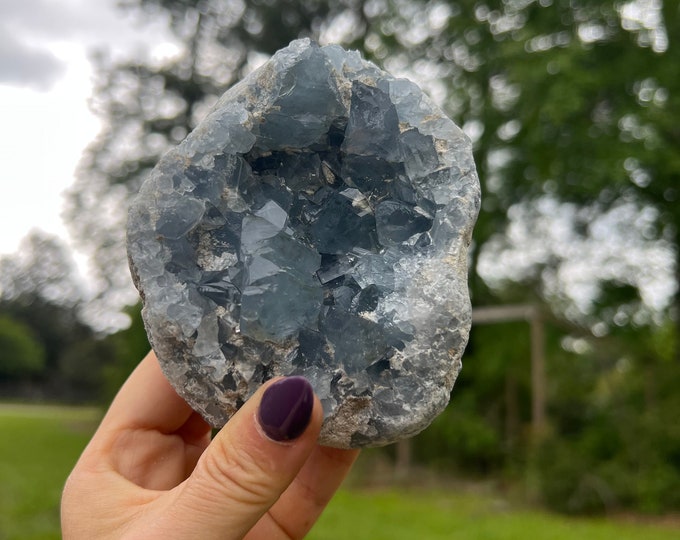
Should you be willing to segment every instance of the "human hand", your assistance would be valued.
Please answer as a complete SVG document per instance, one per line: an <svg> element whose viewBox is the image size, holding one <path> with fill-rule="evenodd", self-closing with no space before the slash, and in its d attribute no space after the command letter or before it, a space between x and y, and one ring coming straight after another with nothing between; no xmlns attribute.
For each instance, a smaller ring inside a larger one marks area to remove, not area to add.
<svg viewBox="0 0 680 540"><path fill-rule="evenodd" d="M67 540L120 538L167 539L281 539L302 538L311 528L351 467L359 452L318 446L316 442L322 421L321 404L304 378L292 377L269 382L257 391L212 440L210 426L178 396L162 374L155 355L151 352L140 364L122 388L66 482L61 507L63 537Z"/></svg>

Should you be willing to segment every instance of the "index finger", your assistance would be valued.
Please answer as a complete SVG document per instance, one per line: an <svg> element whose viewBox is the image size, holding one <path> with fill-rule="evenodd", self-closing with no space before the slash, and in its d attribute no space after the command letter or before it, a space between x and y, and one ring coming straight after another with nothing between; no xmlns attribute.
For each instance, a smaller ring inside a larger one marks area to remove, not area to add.
<svg viewBox="0 0 680 540"><path fill-rule="evenodd" d="M102 428L117 430L122 429L141 429L154 430L164 433L173 433L183 426L193 413L192 409L174 390L162 372L154 351L150 351L133 372L117 394L101 424Z"/></svg>

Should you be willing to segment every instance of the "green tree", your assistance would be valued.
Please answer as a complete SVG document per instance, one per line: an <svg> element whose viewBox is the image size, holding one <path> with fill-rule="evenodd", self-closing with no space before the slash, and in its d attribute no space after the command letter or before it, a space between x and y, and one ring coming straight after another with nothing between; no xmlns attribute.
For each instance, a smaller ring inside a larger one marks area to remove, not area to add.
<svg viewBox="0 0 680 540"><path fill-rule="evenodd" d="M611 511L623 507L632 507L643 512L659 512L672 510L680 505L678 487L680 483L680 430L676 429L675 412L680 403L675 389L680 381L680 369L674 358L675 336L673 323L669 320L664 326L641 329L620 326L613 334L599 339L583 338L572 342L569 348L579 350L579 354L571 354L569 362L552 362L550 368L553 396L550 413L553 430L538 452L537 466L541 474L541 493L548 504L565 512L590 512Z"/></svg>
<svg viewBox="0 0 680 540"><path fill-rule="evenodd" d="M0 315L0 380L11 380L24 379L41 372L45 366L45 350L43 346L33 333L30 327L5 315Z"/></svg>
<svg viewBox="0 0 680 540"><path fill-rule="evenodd" d="M141 314L141 304L126 308L125 312L130 318L131 323L127 328L106 336L105 342L107 347L112 353L113 357L111 362L106 367L104 371L104 391L101 397L106 400L111 399L144 356L148 353L151 348L149 344Z"/></svg>
<svg viewBox="0 0 680 540"><path fill-rule="evenodd" d="M13 321L22 329L28 329L29 333L17 330L17 339L25 343L29 336L37 351L32 362L25 360L26 372L32 375L30 383L24 387L28 396L33 395L74 401L94 399L102 386L102 371L110 356L96 332L82 320L82 312L85 302L76 268L67 249L57 238L42 232L32 232L22 242L17 253L0 257L0 315L3 321ZM13 366L9 359L5 361L5 350L0 348L0 359L9 366Z"/></svg>
<svg viewBox="0 0 680 540"><path fill-rule="evenodd" d="M0 257L0 299L7 301L28 304L36 297L44 301L74 308L83 302L83 293L75 264L68 249L57 237L39 230L33 230L21 240L19 247L15 253Z"/></svg>
<svg viewBox="0 0 680 540"><path fill-rule="evenodd" d="M45 368L49 370L57 370L59 356L69 343L88 338L93 335L93 331L80 320L80 310L83 304L83 298L75 266L67 249L57 238L39 231L34 231L24 238L15 254L7 255L0 258L0 313L4 313L30 327L35 335L40 339L46 351Z"/></svg>

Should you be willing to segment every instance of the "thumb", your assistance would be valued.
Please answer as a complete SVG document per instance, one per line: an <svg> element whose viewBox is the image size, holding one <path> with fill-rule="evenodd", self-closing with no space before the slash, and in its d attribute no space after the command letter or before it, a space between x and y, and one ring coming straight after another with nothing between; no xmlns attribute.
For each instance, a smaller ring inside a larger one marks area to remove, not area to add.
<svg viewBox="0 0 680 540"><path fill-rule="evenodd" d="M288 377L271 381L256 392L216 436L201 457L190 477L177 488L177 496L171 509L172 537L201 538L241 539L276 501L296 476L315 447L322 420L322 408L308 381L301 377Z"/></svg>

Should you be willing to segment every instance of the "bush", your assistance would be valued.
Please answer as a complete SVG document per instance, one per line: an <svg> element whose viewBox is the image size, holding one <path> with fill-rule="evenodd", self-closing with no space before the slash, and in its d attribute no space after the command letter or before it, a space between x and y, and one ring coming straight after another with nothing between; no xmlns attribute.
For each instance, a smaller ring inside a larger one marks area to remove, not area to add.
<svg viewBox="0 0 680 540"><path fill-rule="evenodd" d="M659 513L680 510L680 428L677 422L677 412L680 408L680 397L676 391L680 382L680 366L674 361L650 356L639 359L630 358L587 373L597 362L592 358L589 364L566 364L555 380L554 402L561 404L551 409L552 434L537 451L535 464L540 480L540 493L545 503L555 510L571 513L596 513L625 508L647 513Z"/></svg>
<svg viewBox="0 0 680 540"><path fill-rule="evenodd" d="M442 414L423 432L414 439L414 455L419 462L437 467L446 467L464 471L474 474L488 473L500 467L503 462L502 442L497 430L475 411L471 395L461 392Z"/></svg>
<svg viewBox="0 0 680 540"><path fill-rule="evenodd" d="M600 513L612 509L620 503L617 496L605 477L597 473L596 460L583 447L583 441L568 441L555 437L544 442L539 449L536 459L536 465L539 475L540 494L544 503L552 509L569 514Z"/></svg>
<svg viewBox="0 0 680 540"><path fill-rule="evenodd" d="M130 318L131 322L129 327L107 337L105 341L107 346L111 349L113 356L113 361L106 365L104 372L104 390L102 397L104 402L110 401L137 365L151 349L141 315L141 305L127 307L126 312Z"/></svg>
<svg viewBox="0 0 680 540"><path fill-rule="evenodd" d="M5 315L0 315L0 378L13 380L26 378L38 374L45 368L46 360L46 354L44 346L35 336L28 326Z"/></svg>

